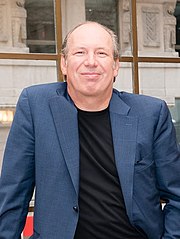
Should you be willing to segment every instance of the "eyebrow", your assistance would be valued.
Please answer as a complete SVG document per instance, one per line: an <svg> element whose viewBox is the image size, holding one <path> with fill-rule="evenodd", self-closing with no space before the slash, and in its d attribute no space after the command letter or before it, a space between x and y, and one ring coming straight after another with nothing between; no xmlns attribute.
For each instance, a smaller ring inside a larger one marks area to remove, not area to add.
<svg viewBox="0 0 180 239"><path fill-rule="evenodd" d="M84 49L84 50L88 48L89 47L76 46L78 47L74 47L72 50L72 51L78 49ZM99 50L110 50L111 52L111 49L109 48L102 47L98 47L94 49Z"/></svg>

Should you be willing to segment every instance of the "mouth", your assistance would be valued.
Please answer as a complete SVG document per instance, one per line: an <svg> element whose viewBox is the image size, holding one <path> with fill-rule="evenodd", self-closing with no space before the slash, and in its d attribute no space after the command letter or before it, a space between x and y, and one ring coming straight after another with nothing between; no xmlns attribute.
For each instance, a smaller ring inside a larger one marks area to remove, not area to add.
<svg viewBox="0 0 180 239"><path fill-rule="evenodd" d="M97 76L95 75L100 75L100 73L96 72L83 72L80 74L85 75L92 75Z"/></svg>
<svg viewBox="0 0 180 239"><path fill-rule="evenodd" d="M81 73L82 76L91 80L95 80L98 79L101 74L97 72L85 72Z"/></svg>

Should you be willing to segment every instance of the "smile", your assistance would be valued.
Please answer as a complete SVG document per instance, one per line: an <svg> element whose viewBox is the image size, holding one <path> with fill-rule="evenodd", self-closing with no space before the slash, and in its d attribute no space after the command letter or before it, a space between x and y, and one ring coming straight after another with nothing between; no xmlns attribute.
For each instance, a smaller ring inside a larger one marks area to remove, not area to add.
<svg viewBox="0 0 180 239"><path fill-rule="evenodd" d="M86 76L99 76L100 74L101 73L93 72L83 72L85 73L81 73L81 75Z"/></svg>

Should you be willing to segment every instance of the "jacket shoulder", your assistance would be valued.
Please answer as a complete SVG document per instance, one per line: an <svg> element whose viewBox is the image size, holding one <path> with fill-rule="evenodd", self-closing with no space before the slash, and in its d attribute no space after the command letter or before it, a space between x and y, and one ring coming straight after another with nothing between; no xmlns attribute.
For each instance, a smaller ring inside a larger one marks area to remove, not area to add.
<svg viewBox="0 0 180 239"><path fill-rule="evenodd" d="M66 83L64 82L55 82L53 83L41 84L37 85L33 85L26 88L23 90L27 90L28 93L34 93L39 92L37 93L46 92L56 92L58 89L58 91L62 91L66 90Z"/></svg>
<svg viewBox="0 0 180 239"><path fill-rule="evenodd" d="M130 113L134 113L132 114L137 115L149 116L153 114L154 115L160 112L162 108L167 109L167 106L164 100L154 97L140 94L136 94L124 92L120 92L116 90L113 92L117 94L123 102L127 104L130 108Z"/></svg>

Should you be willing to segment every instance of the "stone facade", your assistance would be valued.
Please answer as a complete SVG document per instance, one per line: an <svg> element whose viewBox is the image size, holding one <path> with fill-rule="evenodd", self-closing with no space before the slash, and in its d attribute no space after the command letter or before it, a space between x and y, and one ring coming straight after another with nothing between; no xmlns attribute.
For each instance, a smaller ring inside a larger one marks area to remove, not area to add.
<svg viewBox="0 0 180 239"><path fill-rule="evenodd" d="M179 55L175 51L176 38L175 34L176 24L176 19L173 15L175 8L176 4L176 0L167 0L169 1L162 0L158 0L154 1L150 0L138 0L137 7L137 12L138 32L139 52L140 56L161 56L166 57L171 56L175 57Z"/></svg>

